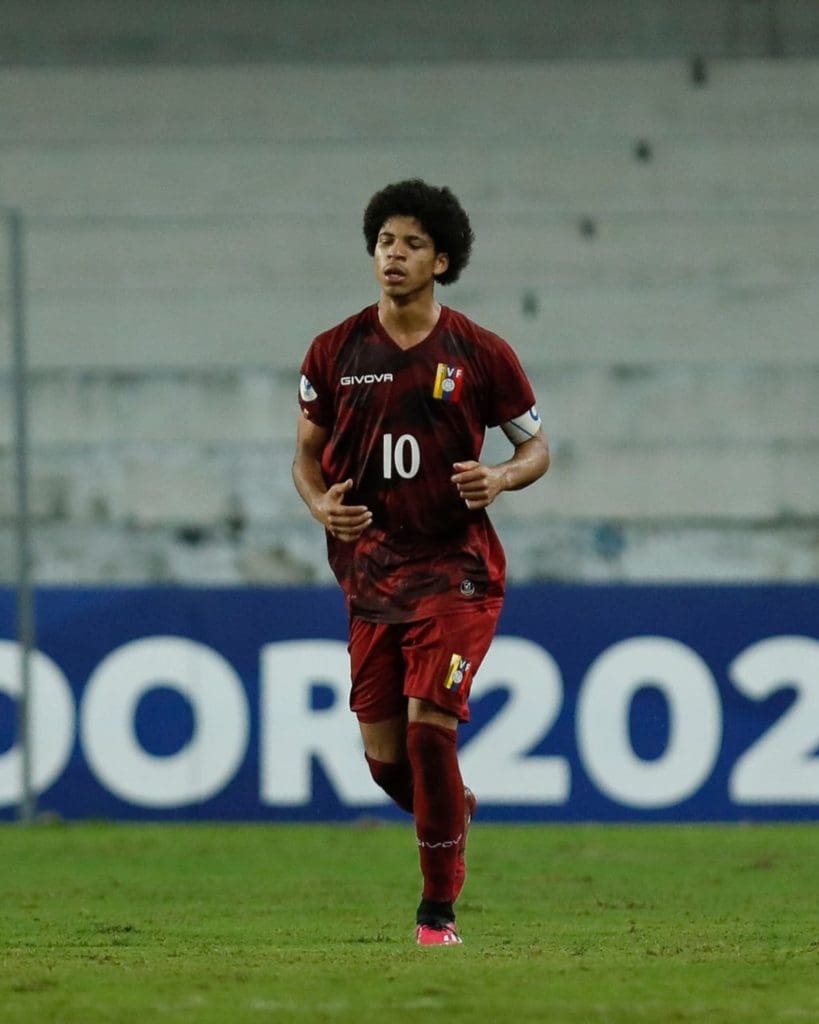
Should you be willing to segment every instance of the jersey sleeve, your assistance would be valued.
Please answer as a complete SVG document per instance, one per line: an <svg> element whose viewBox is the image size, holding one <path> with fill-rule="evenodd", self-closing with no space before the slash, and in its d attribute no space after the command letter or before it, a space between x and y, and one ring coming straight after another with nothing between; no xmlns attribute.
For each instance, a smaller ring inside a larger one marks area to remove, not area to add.
<svg viewBox="0 0 819 1024"><path fill-rule="evenodd" d="M327 359L317 338L309 348L300 368L299 394L298 399L303 414L318 426L328 429L332 427L334 420L334 409L333 392L330 386L330 376L327 369Z"/></svg>
<svg viewBox="0 0 819 1024"><path fill-rule="evenodd" d="M498 426L521 415L535 405L535 396L530 383L517 356L509 344L498 337L491 350L489 370L492 384L486 414L487 426L492 427Z"/></svg>

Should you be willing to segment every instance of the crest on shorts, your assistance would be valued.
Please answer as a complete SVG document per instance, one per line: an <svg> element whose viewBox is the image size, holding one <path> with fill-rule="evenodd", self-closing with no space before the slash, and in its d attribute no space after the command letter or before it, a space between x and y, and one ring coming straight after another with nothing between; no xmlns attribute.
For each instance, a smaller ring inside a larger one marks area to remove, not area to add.
<svg viewBox="0 0 819 1024"><path fill-rule="evenodd" d="M433 390L433 397L440 400L452 402L459 402L464 380L464 370L460 367L448 364L438 363Z"/></svg>
<svg viewBox="0 0 819 1024"><path fill-rule="evenodd" d="M444 687L451 691L456 691L467 678L471 668L471 663L458 654L453 652L450 661L449 668L444 683Z"/></svg>

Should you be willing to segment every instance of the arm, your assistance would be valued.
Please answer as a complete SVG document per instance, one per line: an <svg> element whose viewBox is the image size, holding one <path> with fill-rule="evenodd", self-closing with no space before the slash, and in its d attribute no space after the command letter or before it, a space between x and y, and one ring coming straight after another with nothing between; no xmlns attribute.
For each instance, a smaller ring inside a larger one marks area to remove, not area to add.
<svg viewBox="0 0 819 1024"><path fill-rule="evenodd" d="M366 506L344 506L344 496L354 484L351 478L327 487L321 469L321 456L329 438L329 431L313 423L301 413L298 420L296 450L292 470L293 478L297 491L313 515L331 535L345 542L355 541L371 523L372 515Z"/></svg>
<svg viewBox="0 0 819 1024"><path fill-rule="evenodd" d="M545 474L550 464L550 454L547 440L541 428L535 435L516 445L513 455L509 460L494 466L488 466L472 460L452 465L455 472L451 478L468 509L473 510L484 508L491 504L501 491L522 489L535 481Z"/></svg>

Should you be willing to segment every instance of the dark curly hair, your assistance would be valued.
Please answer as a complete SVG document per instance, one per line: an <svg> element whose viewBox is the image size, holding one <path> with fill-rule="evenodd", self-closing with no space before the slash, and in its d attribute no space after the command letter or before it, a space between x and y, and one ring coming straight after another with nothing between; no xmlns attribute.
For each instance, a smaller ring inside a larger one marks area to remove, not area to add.
<svg viewBox="0 0 819 1024"><path fill-rule="evenodd" d="M433 240L436 252L448 255L448 268L435 279L443 285L455 282L469 260L474 236L469 219L457 198L448 187L432 187L420 179L414 178L389 185L372 196L364 212L363 230L369 255L374 255L378 236L385 222L392 216L406 216L416 218Z"/></svg>

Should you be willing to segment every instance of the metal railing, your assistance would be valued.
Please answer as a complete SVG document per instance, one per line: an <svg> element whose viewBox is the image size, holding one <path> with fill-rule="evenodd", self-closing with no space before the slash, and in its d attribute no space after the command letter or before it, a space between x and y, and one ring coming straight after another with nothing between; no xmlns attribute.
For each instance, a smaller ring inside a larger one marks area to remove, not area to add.
<svg viewBox="0 0 819 1024"><path fill-rule="evenodd" d="M30 529L28 450L28 383L25 304L25 268L24 217L19 209L0 206L0 213L6 225L9 255L9 288L11 315L14 462L16 479L17 627L20 661L19 690L17 708L17 733L21 756L21 790L19 817L25 823L33 822L36 812L36 800L33 783L32 740L29 729L32 682L32 659L35 642L35 614L32 583L32 559Z"/></svg>

